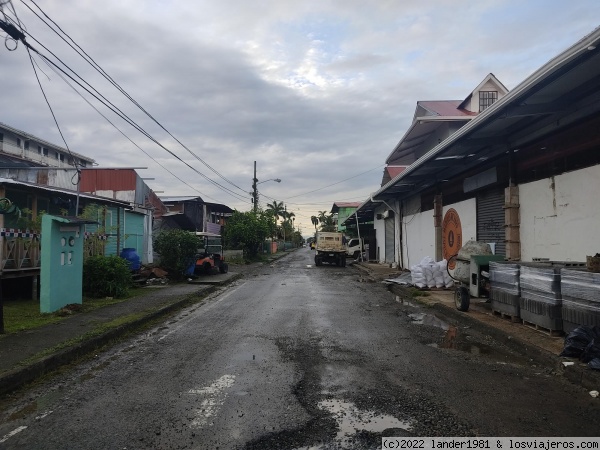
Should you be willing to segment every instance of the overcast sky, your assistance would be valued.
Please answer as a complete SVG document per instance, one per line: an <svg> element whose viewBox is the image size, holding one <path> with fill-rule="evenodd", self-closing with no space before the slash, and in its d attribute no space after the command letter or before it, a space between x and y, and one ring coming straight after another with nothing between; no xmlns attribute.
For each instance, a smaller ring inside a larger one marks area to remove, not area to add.
<svg viewBox="0 0 600 450"><path fill-rule="evenodd" d="M363 201L380 187L385 160L409 127L418 100L463 100L491 71L510 91L538 68L599 26L600 0L475 1L343 0L265 0L259 1L237 0L36 0L41 9L157 121L190 150L185 149L113 87L26 7L42 14L30 0L12 0L15 12L30 36L27 42L48 57L53 53L192 169L113 114L78 87L79 91L122 131L116 130L36 55L39 77L71 150L95 159L99 166L148 167L137 171L160 196L197 196L244 211L251 209L250 196L255 160L262 206L276 198L293 211L305 237L314 229L309 216L331 209L335 201ZM25 47L21 44L13 51L0 48L1 122L64 147L38 84ZM3 12L15 17L8 4ZM279 177L282 182L264 181ZM198 171L218 184L210 183Z"/></svg>

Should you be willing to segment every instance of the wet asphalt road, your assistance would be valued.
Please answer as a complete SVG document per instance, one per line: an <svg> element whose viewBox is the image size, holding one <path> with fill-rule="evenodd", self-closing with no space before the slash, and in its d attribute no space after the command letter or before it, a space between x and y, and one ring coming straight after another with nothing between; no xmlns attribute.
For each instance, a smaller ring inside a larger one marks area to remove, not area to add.
<svg viewBox="0 0 600 450"><path fill-rule="evenodd" d="M426 308L391 294L383 283L370 283L364 274L350 267L314 266L310 249L302 249L261 268L152 330L123 343L64 374L54 377L5 407L0 416L0 449L281 449L378 448L382 436L455 436L476 435L499 436L594 436L600 431L600 402L581 389L564 382L551 368L537 366L524 355L517 354L473 330L453 326L443 317L431 315Z"/></svg>

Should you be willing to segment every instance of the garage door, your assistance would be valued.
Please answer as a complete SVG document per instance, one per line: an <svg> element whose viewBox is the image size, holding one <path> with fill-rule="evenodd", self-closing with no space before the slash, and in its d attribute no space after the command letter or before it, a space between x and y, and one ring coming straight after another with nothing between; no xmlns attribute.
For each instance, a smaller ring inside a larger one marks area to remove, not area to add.
<svg viewBox="0 0 600 450"><path fill-rule="evenodd" d="M495 254L500 255L505 255L505 247L504 206L504 189L483 192L477 196L477 240L495 244Z"/></svg>

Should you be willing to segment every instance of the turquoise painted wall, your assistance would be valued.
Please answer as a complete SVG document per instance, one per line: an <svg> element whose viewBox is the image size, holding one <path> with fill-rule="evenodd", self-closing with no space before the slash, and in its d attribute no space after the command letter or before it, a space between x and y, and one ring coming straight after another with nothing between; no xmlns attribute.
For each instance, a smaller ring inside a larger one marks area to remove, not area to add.
<svg viewBox="0 0 600 450"><path fill-rule="evenodd" d="M47 214L42 217L41 250L40 297L40 312L45 313L55 312L68 304L82 304L83 249L83 226L78 223L73 223L64 217L52 216Z"/></svg>
<svg viewBox="0 0 600 450"><path fill-rule="evenodd" d="M125 211L124 235L126 238L121 248L135 248L139 256L143 255L144 246L144 215L139 213L129 211Z"/></svg>

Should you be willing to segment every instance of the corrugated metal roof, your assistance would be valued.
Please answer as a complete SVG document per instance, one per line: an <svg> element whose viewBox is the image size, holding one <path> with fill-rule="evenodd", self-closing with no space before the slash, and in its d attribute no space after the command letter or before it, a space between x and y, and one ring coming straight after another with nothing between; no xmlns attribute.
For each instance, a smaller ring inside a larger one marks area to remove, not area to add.
<svg viewBox="0 0 600 450"><path fill-rule="evenodd" d="M14 185L23 186L35 189L51 192L56 192L70 195L77 196L77 192L72 190L58 188L54 187L50 187L45 185L41 185L19 181L14 180L9 178L0 178L0 184L7 184ZM118 201L110 198L102 197L89 194L81 193L78 195L82 198L86 198L101 201L105 203L122 206L128 208L129 204L125 202Z"/></svg>
<svg viewBox="0 0 600 450"><path fill-rule="evenodd" d="M22 168L39 167L40 165L32 161L12 157L5 154L0 154L0 168Z"/></svg>
<svg viewBox="0 0 600 450"><path fill-rule="evenodd" d="M136 187L137 173L132 169L90 169L92 170L81 169L81 190L85 192L92 192L112 190L113 191L135 191Z"/></svg>
<svg viewBox="0 0 600 450"><path fill-rule="evenodd" d="M340 208L358 208L361 204L361 202L335 202L330 212L333 213L338 213Z"/></svg>
<svg viewBox="0 0 600 450"><path fill-rule="evenodd" d="M170 202L179 202L196 200L200 200L200 202L203 202L202 198L197 196L196 197L176 196L174 197L159 197L160 199L163 203Z"/></svg>
<svg viewBox="0 0 600 450"><path fill-rule="evenodd" d="M511 148L520 148L573 125L600 112L600 102L591 100L600 96L597 81L600 77L600 26L589 34L541 67L506 95L482 112L444 141L437 145L367 199L356 211L359 218L372 219L373 211L381 201L387 198L401 199L414 195L431 186L431 180L450 179L478 166L490 159L506 153L507 145L493 145L499 142L504 143L510 135Z"/></svg>

